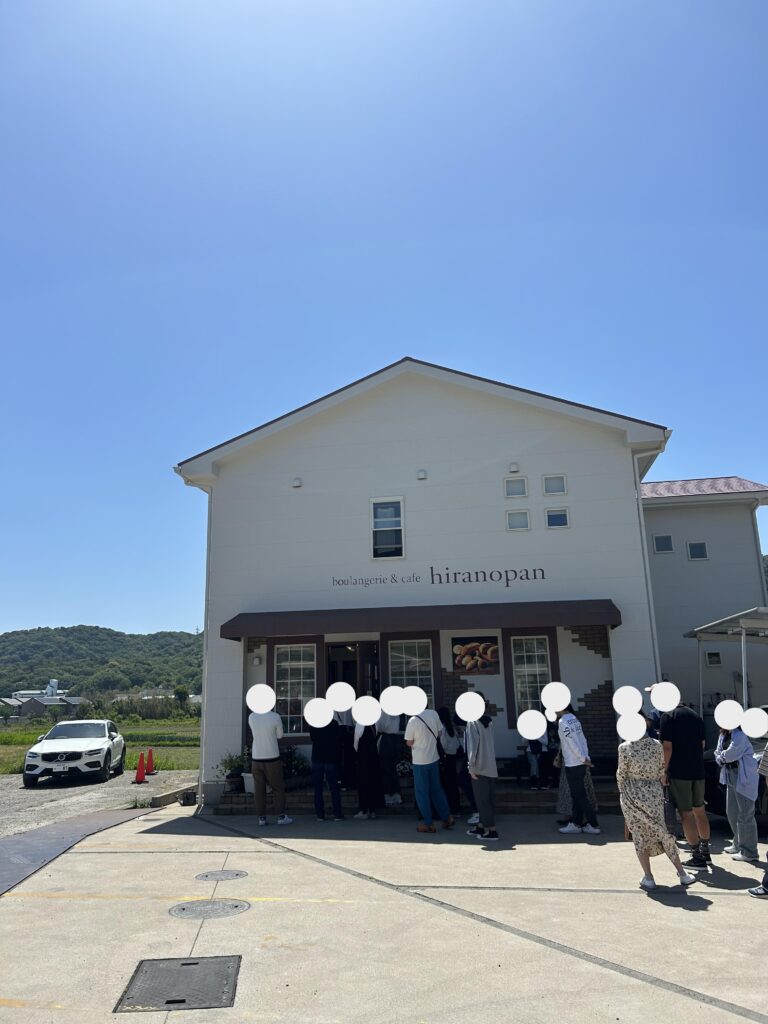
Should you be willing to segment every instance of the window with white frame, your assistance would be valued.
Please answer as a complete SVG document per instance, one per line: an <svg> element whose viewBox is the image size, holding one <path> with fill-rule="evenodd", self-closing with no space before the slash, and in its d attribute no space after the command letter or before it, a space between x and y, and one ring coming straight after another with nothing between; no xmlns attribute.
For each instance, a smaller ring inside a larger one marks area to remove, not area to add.
<svg viewBox="0 0 768 1024"><path fill-rule="evenodd" d="M315 696L316 684L316 648L314 644L297 644L295 645L276 645L274 649L274 686L277 699L275 709L282 719L285 735L307 732L303 717L303 710L306 702Z"/></svg>
<svg viewBox="0 0 768 1024"><path fill-rule="evenodd" d="M433 685L432 644L429 639L422 640L389 640L389 665L390 685L405 686L418 685L426 692L429 704L433 705Z"/></svg>
<svg viewBox="0 0 768 1024"><path fill-rule="evenodd" d="M673 551L672 535L654 535L653 539L654 549L654 553L665 553Z"/></svg>
<svg viewBox="0 0 768 1024"><path fill-rule="evenodd" d="M541 710L541 691L551 680L548 638L544 636L535 636L531 637L512 637L511 642L517 714L529 709Z"/></svg>
<svg viewBox="0 0 768 1024"><path fill-rule="evenodd" d="M508 531L529 530L529 514L528 510L515 510L506 512L506 527Z"/></svg>
<svg viewBox="0 0 768 1024"><path fill-rule="evenodd" d="M545 475L543 478L543 491L545 495L566 494L566 476L561 474L559 475Z"/></svg>
<svg viewBox="0 0 768 1024"><path fill-rule="evenodd" d="M712 652L706 652L706 663L708 667L718 667L722 665L721 654L717 650Z"/></svg>
<svg viewBox="0 0 768 1024"><path fill-rule="evenodd" d="M505 479L505 495L507 498L520 497L527 497L528 493L527 477L512 477Z"/></svg>
<svg viewBox="0 0 768 1024"><path fill-rule="evenodd" d="M398 558L404 555L403 535L404 528L403 517L403 503L402 498L371 499L372 558Z"/></svg>
<svg viewBox="0 0 768 1024"><path fill-rule="evenodd" d="M561 528L569 526L569 513L567 508L559 508L555 509L547 509L545 514L546 516L546 524L548 528Z"/></svg>
<svg viewBox="0 0 768 1024"><path fill-rule="evenodd" d="M705 542L687 542L688 558L690 560L708 560L708 555L707 546Z"/></svg>

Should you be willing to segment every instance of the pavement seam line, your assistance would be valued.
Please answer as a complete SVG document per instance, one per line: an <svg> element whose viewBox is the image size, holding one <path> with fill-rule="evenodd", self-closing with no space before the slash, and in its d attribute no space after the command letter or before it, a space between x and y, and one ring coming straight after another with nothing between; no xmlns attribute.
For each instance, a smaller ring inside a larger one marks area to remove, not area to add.
<svg viewBox="0 0 768 1024"><path fill-rule="evenodd" d="M260 836L252 836L231 826L215 824L223 829L290 852L301 858L412 898L514 936L612 972L722 1010L760 1024L768 1024L768 1015L677 984L568 946L564 944L437 899L422 893L407 889L305 852L291 849Z"/></svg>

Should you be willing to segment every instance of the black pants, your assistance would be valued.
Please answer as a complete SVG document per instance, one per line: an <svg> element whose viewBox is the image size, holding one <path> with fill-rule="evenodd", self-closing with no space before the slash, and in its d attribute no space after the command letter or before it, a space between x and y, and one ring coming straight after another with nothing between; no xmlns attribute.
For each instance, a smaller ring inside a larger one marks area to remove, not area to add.
<svg viewBox="0 0 768 1024"><path fill-rule="evenodd" d="M460 800L457 775L457 755L446 754L443 762L440 767L440 779L448 801L450 810L453 815L458 814L460 809Z"/></svg>
<svg viewBox="0 0 768 1024"><path fill-rule="evenodd" d="M571 794L573 806L571 817L572 822L581 827L586 821L595 828L598 824L597 817L586 795L585 785L586 765L581 764L573 767L565 767L566 776Z"/></svg>
<svg viewBox="0 0 768 1024"><path fill-rule="evenodd" d="M390 734L384 733L379 736L379 758L382 782L385 795L391 796L400 793L400 784L397 772L397 764L402 748L402 741L399 734Z"/></svg>

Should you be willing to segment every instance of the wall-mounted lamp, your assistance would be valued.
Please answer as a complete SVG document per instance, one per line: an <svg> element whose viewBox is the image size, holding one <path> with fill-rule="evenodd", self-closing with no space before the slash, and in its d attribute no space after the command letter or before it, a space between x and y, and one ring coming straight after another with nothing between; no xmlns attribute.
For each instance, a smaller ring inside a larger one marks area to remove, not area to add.
<svg viewBox="0 0 768 1024"><path fill-rule="evenodd" d="M252 665L257 666L261 665L262 661L261 656L257 655L255 655L252 659Z"/></svg>
<svg viewBox="0 0 768 1024"><path fill-rule="evenodd" d="M426 480L428 475L426 469L419 469L417 472L417 480Z"/></svg>
<svg viewBox="0 0 768 1024"><path fill-rule="evenodd" d="M301 487L303 482L301 477L297 477L293 479L292 483L292 487L295 488L299 488Z"/></svg>
<svg viewBox="0 0 768 1024"><path fill-rule="evenodd" d="M510 462L509 467L509 473L515 473L519 472L519 464L516 462Z"/></svg>

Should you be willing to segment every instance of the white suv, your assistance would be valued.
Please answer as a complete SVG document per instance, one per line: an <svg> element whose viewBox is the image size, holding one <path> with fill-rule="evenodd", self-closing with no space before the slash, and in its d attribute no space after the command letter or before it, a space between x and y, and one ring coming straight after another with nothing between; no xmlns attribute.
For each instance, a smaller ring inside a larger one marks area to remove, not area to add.
<svg viewBox="0 0 768 1024"><path fill-rule="evenodd" d="M29 789L35 786L41 777L68 777L95 776L101 781L107 781L112 771L117 775L124 773L126 752L124 740L113 722L106 720L61 721L46 734L39 737L37 743L26 753L23 771L23 785Z"/></svg>

